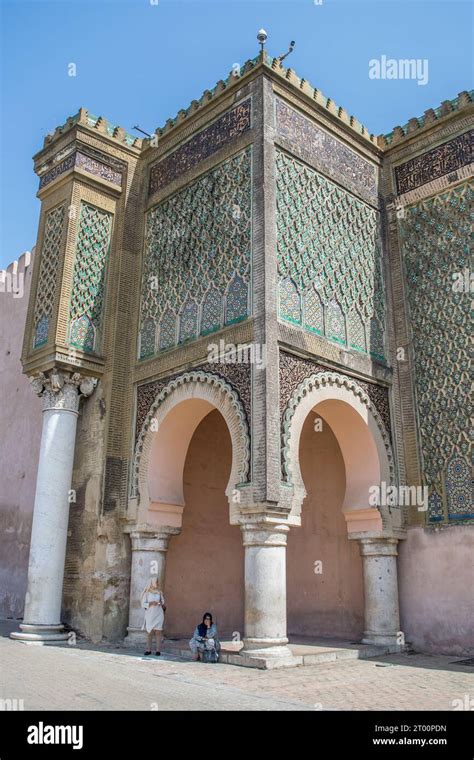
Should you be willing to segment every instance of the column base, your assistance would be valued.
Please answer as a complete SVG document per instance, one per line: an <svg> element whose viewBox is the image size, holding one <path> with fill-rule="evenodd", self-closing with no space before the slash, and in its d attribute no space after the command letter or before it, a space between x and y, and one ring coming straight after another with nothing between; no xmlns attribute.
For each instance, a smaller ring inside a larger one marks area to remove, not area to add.
<svg viewBox="0 0 474 760"><path fill-rule="evenodd" d="M228 655L228 663L247 667L251 667L261 669L271 669L289 667L294 667L303 664L303 657L294 655L288 645L288 638L276 639L250 639L244 638L243 642L244 644L243 648L238 654L232 655Z"/></svg>
<svg viewBox="0 0 474 760"><path fill-rule="evenodd" d="M123 646L128 647L142 647L146 645L146 631L138 628L127 627L127 634L123 640Z"/></svg>
<svg viewBox="0 0 474 760"><path fill-rule="evenodd" d="M64 626L61 624L50 625L32 624L20 624L20 631L10 633L10 638L26 642L37 642L37 643L53 641L65 641L69 639L69 632L64 631Z"/></svg>
<svg viewBox="0 0 474 760"><path fill-rule="evenodd" d="M361 643L366 644L385 647L389 647L393 651L404 651L405 646L400 640L399 632L393 633L378 633L369 631L365 631Z"/></svg>

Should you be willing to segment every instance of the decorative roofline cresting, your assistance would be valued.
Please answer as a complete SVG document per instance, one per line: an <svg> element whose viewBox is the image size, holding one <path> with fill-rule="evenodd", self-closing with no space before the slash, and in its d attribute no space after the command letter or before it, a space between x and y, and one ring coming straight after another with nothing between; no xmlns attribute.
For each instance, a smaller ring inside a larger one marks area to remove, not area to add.
<svg viewBox="0 0 474 760"><path fill-rule="evenodd" d="M87 109L81 107L75 115L69 117L63 125L57 126L54 132L47 134L44 140L44 148L46 148L77 125L89 127L94 129L110 138L122 143L130 147L141 149L142 145L142 139L129 134L121 127L116 125L110 124L107 119L101 116L97 117L89 113Z"/></svg>
<svg viewBox="0 0 474 760"><path fill-rule="evenodd" d="M380 147L387 149L404 138L411 136L411 134L426 127L428 128L453 112L458 111L470 106L474 100L474 90L460 92L454 99L446 100L438 107L434 109L430 108L426 110L423 116L419 117L412 117L404 126L397 126L389 133L384 135L380 135L378 139Z"/></svg>
<svg viewBox="0 0 474 760"><path fill-rule="evenodd" d="M409 139L413 132L429 127L455 112L463 110L471 106L474 98L474 91L462 91L453 99L443 101L440 107L427 109L423 117L413 117L403 127L397 126L389 133L376 136L342 107L336 105L333 100L311 85L306 78L301 78L290 68L283 67L279 58L271 58L265 50L256 57L245 62L237 76L234 68L225 79L220 79L212 89L206 89L199 99L194 99L188 107L180 110L174 118L169 118L163 126L155 129L155 137L162 138L203 109L222 94L240 87L243 79L258 68L266 69L283 82L288 83L314 101L316 105L347 126L350 130L382 152L388 150L405 138ZM76 114L68 118L65 124L58 127L44 138L44 149L48 147L77 124L90 127L130 148L144 150L153 145L152 138L139 138L129 134L121 127L111 124L103 117L92 116L85 108L80 108Z"/></svg>
<svg viewBox="0 0 474 760"><path fill-rule="evenodd" d="M377 138L363 125L343 108L336 105L332 99L324 95L321 91L313 87L305 78L299 78L291 68L287 69L281 65L280 57L271 58L265 50L254 58L247 60L240 69L240 73L236 76L234 68L225 80L219 80L212 90L206 89L199 100L193 100L188 109L181 109L175 118L168 119L164 126L155 130L156 136L163 137L220 95L236 86L240 86L243 78L260 67L268 70L278 77L292 85L314 100L317 105L323 108L346 124L352 130L369 142L377 146ZM146 138L143 142L144 148L150 145L150 140Z"/></svg>

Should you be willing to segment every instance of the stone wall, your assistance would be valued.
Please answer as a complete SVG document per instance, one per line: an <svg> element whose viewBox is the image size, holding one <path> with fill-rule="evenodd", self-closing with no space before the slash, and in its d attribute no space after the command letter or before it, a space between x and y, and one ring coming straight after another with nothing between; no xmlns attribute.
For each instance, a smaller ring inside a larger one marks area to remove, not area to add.
<svg viewBox="0 0 474 760"><path fill-rule="evenodd" d="M398 563L401 627L406 639L417 651L472 656L474 652L474 605L473 598L474 576L474 542L472 526L451 526L436 528L411 528L405 541L399 542L399 558Z"/></svg>
<svg viewBox="0 0 474 760"><path fill-rule="evenodd" d="M6 277L0 273L0 309L0 383L4 400L0 407L0 460L2 464L0 496L0 617L17 619L22 616L26 589L30 537L42 423L41 402L33 392L26 376L22 374L20 355L32 274L32 262L30 253L25 253L13 264L8 267ZM10 281L14 291L19 286L18 295L10 290Z"/></svg>
<svg viewBox="0 0 474 760"><path fill-rule="evenodd" d="M189 447L184 470L184 488L185 504L181 534L171 538L167 555L165 594L167 605L165 633L168 637L190 637L206 611L211 612L218 626L220 635L231 636L234 631L243 635L244 601L244 552L241 532L238 526L229 525L229 504L225 492L231 468L231 440L225 421L218 411L214 410L205 417L196 429Z"/></svg>
<svg viewBox="0 0 474 760"><path fill-rule="evenodd" d="M357 542L348 540L346 523L342 509L346 484L344 462L336 437L324 420L320 431L314 422L322 419L312 411L305 421L300 440L300 457L302 474L307 494L302 506L301 527L292 527L288 537L287 560L287 591L288 631L289 635L320 636L355 640L362 637L363 630L363 591L362 560Z"/></svg>

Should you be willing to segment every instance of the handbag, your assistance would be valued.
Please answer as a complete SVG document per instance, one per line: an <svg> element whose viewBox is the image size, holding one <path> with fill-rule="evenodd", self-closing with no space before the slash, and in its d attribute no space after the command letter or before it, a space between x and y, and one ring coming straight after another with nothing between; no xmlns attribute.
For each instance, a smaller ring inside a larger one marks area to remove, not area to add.
<svg viewBox="0 0 474 760"><path fill-rule="evenodd" d="M212 638L206 638L204 644L204 650L202 654L202 661L206 663L218 663L218 653L216 647L216 641Z"/></svg>
<svg viewBox="0 0 474 760"><path fill-rule="evenodd" d="M211 649L206 647L202 654L202 662L207 663L218 663L218 651L214 648Z"/></svg>

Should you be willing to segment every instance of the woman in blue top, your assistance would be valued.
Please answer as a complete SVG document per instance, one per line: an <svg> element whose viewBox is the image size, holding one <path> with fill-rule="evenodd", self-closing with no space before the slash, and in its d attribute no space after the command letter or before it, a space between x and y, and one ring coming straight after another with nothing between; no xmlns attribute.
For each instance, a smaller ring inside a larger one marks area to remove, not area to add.
<svg viewBox="0 0 474 760"><path fill-rule="evenodd" d="M217 662L220 650L220 644L217 633L217 627L213 622L211 613L206 612L203 617L202 623L197 626L195 630L192 638L189 642L190 649L193 653L195 661L200 659L210 662Z"/></svg>

